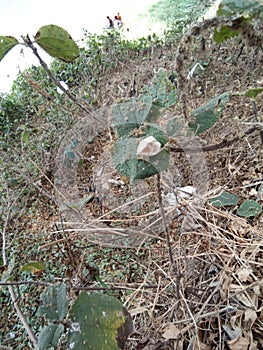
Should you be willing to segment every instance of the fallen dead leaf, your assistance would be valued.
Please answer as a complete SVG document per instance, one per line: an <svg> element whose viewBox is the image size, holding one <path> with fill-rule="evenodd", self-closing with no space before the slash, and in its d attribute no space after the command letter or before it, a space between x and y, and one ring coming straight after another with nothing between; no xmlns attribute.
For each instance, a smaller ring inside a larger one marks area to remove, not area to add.
<svg viewBox="0 0 263 350"><path fill-rule="evenodd" d="M227 343L230 349L233 350L247 350L248 347L250 342L249 339L242 337L237 337L237 338L227 341Z"/></svg>
<svg viewBox="0 0 263 350"><path fill-rule="evenodd" d="M245 325L246 329L251 329L252 326L257 318L257 314L254 310L248 308L248 310L247 308L244 315L245 317L244 316Z"/></svg>
<svg viewBox="0 0 263 350"><path fill-rule="evenodd" d="M145 307L137 307L131 310L130 311L130 315L133 316L140 314L141 314L147 311L148 313L148 309Z"/></svg>
<svg viewBox="0 0 263 350"><path fill-rule="evenodd" d="M166 340L173 339L177 339L181 332L179 328L178 330L178 327L172 323L168 323L165 327L162 335L165 339Z"/></svg>
<svg viewBox="0 0 263 350"><path fill-rule="evenodd" d="M238 277L240 281L240 282L244 282L248 281L249 277L253 271L251 270L253 269L247 268L242 268L237 271L237 273Z"/></svg>

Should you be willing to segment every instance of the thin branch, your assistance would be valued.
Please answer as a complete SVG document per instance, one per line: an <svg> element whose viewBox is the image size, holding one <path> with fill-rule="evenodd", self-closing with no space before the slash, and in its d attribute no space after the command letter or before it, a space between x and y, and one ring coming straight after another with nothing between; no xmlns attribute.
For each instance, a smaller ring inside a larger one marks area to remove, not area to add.
<svg viewBox="0 0 263 350"><path fill-rule="evenodd" d="M8 285L8 289L15 309L18 316L25 329L26 330L30 340L32 343L35 349L38 350L39 348L37 342L37 340L31 329L24 316L17 301L12 285ZM2 246L2 257L4 265L5 266L7 266L7 257L5 249L6 239L5 240L7 226L10 218L11 208L12 208L14 204L9 203L7 216L5 220L4 226L2 232L2 241L3 239ZM9 201L10 203L10 199L8 197Z"/></svg>
<svg viewBox="0 0 263 350"><path fill-rule="evenodd" d="M101 123L103 123L103 121L102 120L98 120L94 115L92 115L90 110L89 110L74 97L55 77L52 73L48 67L48 65L43 61L38 52L36 47L34 45L29 36L28 34L26 37L22 37L25 43L33 52L39 61L41 65L45 70L47 73L49 77L55 84L58 87L65 93L67 97L71 100L80 108L87 114L90 114L90 116Z"/></svg>
<svg viewBox="0 0 263 350"><path fill-rule="evenodd" d="M171 243L169 230L166 218L162 200L162 199L161 178L159 172L157 175L157 184L158 200L162 218L164 230L166 237L166 243L167 245L169 258L172 272L176 277L176 294L177 300L179 300L180 294L180 285L179 287L180 281L180 268L178 262L176 265L175 263L172 252L172 248Z"/></svg>
<svg viewBox="0 0 263 350"><path fill-rule="evenodd" d="M262 128L262 126L257 124L244 132L243 134L235 137L235 138L228 140L224 140L221 142L217 144L205 146L203 146L199 148L193 148L183 147L185 148L177 147L169 147L170 151L177 153L186 152L203 152L215 151L224 148L228 147L234 143L239 141L256 131L260 131L260 133L263 133Z"/></svg>
<svg viewBox="0 0 263 350"><path fill-rule="evenodd" d="M258 113L257 105L255 100L252 100L253 108L253 109L255 120L258 123L259 122ZM260 132L261 143L263 144L263 129L261 129Z"/></svg>
<svg viewBox="0 0 263 350"><path fill-rule="evenodd" d="M114 290L132 290L137 289L136 283L135 285L134 283L132 287L126 286L119 286L99 287L70 287L69 285L68 290L81 291L83 290L88 291L93 291ZM7 287L11 286L32 285L49 286L53 286L54 284L48 282L40 281L36 281L30 280L32 281L16 281L0 282L0 286L7 286ZM156 285L146 285L142 287L145 289L156 289L159 287Z"/></svg>
<svg viewBox="0 0 263 350"><path fill-rule="evenodd" d="M12 286L8 286L8 288L13 304L17 314L20 320L28 334L29 338L33 345L36 350L39 350L37 339L33 333L24 316L17 301L17 299L16 297Z"/></svg>

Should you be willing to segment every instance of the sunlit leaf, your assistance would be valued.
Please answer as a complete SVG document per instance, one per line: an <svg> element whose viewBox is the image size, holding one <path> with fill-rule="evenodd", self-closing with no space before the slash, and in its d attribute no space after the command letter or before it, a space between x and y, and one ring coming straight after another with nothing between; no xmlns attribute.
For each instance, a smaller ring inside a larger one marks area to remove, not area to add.
<svg viewBox="0 0 263 350"><path fill-rule="evenodd" d="M214 35L213 37L215 42L217 43L221 43L228 39L229 39L236 36L240 34L241 30L242 29L233 29L229 26L225 25L219 28L214 30Z"/></svg>
<svg viewBox="0 0 263 350"><path fill-rule="evenodd" d="M53 57L55 57L67 62L71 62L77 57L79 56L79 49L76 43L71 37L66 30L58 26L51 24L52 25L47 25L40 28L34 37L38 45Z"/></svg>
<svg viewBox="0 0 263 350"><path fill-rule="evenodd" d="M29 132L28 131L24 131L22 134L21 138L23 143L28 143L29 141Z"/></svg>
<svg viewBox="0 0 263 350"><path fill-rule="evenodd" d="M39 274L45 270L45 264L41 261L33 261L26 264L21 268L21 272L31 272L33 274Z"/></svg>
<svg viewBox="0 0 263 350"><path fill-rule="evenodd" d="M19 43L17 39L11 36L0 36L0 62L6 54L15 46Z"/></svg>
<svg viewBox="0 0 263 350"><path fill-rule="evenodd" d="M244 93L245 96L252 98L256 98L258 94L262 93L263 92L263 88L253 88L246 90Z"/></svg>

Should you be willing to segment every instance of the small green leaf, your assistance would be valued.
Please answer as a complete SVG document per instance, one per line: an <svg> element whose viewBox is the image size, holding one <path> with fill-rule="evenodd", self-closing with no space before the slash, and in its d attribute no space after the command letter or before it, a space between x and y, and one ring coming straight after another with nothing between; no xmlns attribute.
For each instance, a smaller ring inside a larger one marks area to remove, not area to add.
<svg viewBox="0 0 263 350"><path fill-rule="evenodd" d="M52 56L60 59L66 62L70 62L79 56L79 49L76 43L71 37L66 30L53 24L41 27L35 36L36 43L43 49Z"/></svg>
<svg viewBox="0 0 263 350"><path fill-rule="evenodd" d="M214 30L214 35L213 37L215 42L219 44L233 37L237 36L241 33L241 29L233 29L229 26L223 25L225 26L221 26L219 30L217 29Z"/></svg>
<svg viewBox="0 0 263 350"><path fill-rule="evenodd" d="M262 211L262 206L258 203L252 200L245 200L240 206L237 211L237 215L241 216L242 217L248 217L255 216L261 213Z"/></svg>
<svg viewBox="0 0 263 350"><path fill-rule="evenodd" d="M28 131L24 131L22 134L21 139L22 137L22 142L25 143L29 143L29 132Z"/></svg>
<svg viewBox="0 0 263 350"><path fill-rule="evenodd" d="M42 329L40 333L38 338L38 342L39 350L45 350L51 347L57 348L58 343L61 336L64 331L64 326L61 324L49 324L49 325Z"/></svg>
<svg viewBox="0 0 263 350"><path fill-rule="evenodd" d="M0 36L0 62L8 52L15 46L19 43L17 39L11 36Z"/></svg>
<svg viewBox="0 0 263 350"><path fill-rule="evenodd" d="M71 311L71 316L72 320L71 327L69 334L69 348L73 350L84 350L88 349L97 350L115 350L124 349L124 345L129 335L133 329L131 318L127 311L125 312L122 304L114 297L99 293L89 294L82 292L73 305Z"/></svg>
<svg viewBox="0 0 263 350"><path fill-rule="evenodd" d="M218 207L232 206L237 204L239 199L238 196L235 195L231 193L223 191L219 196L209 199L209 201L213 206Z"/></svg>
<svg viewBox="0 0 263 350"><path fill-rule="evenodd" d="M31 272L33 274L38 274L42 273L45 269L45 264L41 261L34 261L26 264L22 267L20 271L23 272Z"/></svg>
<svg viewBox="0 0 263 350"><path fill-rule="evenodd" d="M37 314L39 316L45 316L51 321L61 321L66 317L68 307L67 306L66 294L67 288L65 283L61 283L47 287L41 295L41 300L42 304L39 308Z"/></svg>
<svg viewBox="0 0 263 350"><path fill-rule="evenodd" d="M226 103L228 102L230 95L229 91L219 95L215 97L209 101L204 105L192 111L191 116L193 120L189 125L192 130L198 134L202 133L212 127L221 116Z"/></svg>
<svg viewBox="0 0 263 350"><path fill-rule="evenodd" d="M253 99L257 97L257 95L263 92L263 88L253 88L246 90L244 93L244 95L248 97L253 98Z"/></svg>

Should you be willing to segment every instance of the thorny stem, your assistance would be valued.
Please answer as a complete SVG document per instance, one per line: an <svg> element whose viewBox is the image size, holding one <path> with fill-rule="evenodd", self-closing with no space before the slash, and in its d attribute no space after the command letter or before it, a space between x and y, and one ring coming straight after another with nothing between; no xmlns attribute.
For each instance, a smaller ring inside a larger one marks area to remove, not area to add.
<svg viewBox="0 0 263 350"><path fill-rule="evenodd" d="M157 175L157 184L158 200L162 218L164 229L164 230L166 237L166 241L170 263L172 273L176 276L176 292L177 300L179 300L180 292L179 294L180 287L179 289L180 277L180 273L179 266L177 263L175 266L175 263L172 252L172 248L171 243L169 230L166 219L162 200L161 178L161 177L159 173Z"/></svg>

